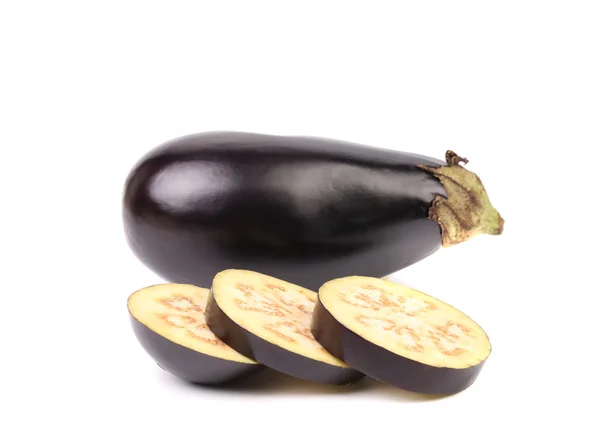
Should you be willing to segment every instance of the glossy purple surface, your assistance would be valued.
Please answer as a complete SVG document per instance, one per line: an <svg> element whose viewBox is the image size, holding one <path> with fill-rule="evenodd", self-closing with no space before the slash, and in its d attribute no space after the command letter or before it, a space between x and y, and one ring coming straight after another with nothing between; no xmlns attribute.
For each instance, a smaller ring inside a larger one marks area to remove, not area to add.
<svg viewBox="0 0 600 421"><path fill-rule="evenodd" d="M323 283L331 279L348 275L383 276L404 268L426 257L441 247L440 226L428 218L428 209L435 195L447 196L437 179L417 167L419 163L431 166L445 165L443 161L406 153L375 148L358 144L320 138L290 137L234 132L210 132L175 139L153 150L136 164L127 178L123 201L123 221L128 243L137 257L151 269L167 280L209 287L214 275L220 271L232 268L258 271L316 290Z"/></svg>

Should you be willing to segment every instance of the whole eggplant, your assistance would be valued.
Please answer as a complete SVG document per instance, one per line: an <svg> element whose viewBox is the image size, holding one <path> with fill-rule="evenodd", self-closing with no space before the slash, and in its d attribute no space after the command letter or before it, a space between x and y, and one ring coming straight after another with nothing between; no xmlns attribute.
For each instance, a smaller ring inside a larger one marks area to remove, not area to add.
<svg viewBox="0 0 600 421"><path fill-rule="evenodd" d="M221 131L195 134L174 139L153 149L135 165L126 179L123 200L123 220L127 241L134 254L148 267L167 281L210 287L213 277L225 269L246 269L271 275L316 291L325 281L349 275L381 277L418 262L441 248L456 244L482 233L496 235L502 233L504 221L492 205L479 178L460 164L469 162L451 151L446 152L445 161L415 154L324 138Z"/></svg>

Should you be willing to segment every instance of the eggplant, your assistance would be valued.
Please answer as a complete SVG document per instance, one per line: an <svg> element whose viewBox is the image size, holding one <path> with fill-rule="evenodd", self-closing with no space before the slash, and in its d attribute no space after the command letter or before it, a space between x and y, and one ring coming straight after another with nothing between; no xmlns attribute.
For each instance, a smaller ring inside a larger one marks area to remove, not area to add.
<svg viewBox="0 0 600 421"><path fill-rule="evenodd" d="M262 370L264 366L249 358L242 355L231 348L213 334L207 326L204 314L209 290L191 285L167 283L155 285L140 289L129 296L127 305L134 334L144 350L151 356L162 369L188 382L207 385L223 384L246 378Z"/></svg>
<svg viewBox="0 0 600 421"><path fill-rule="evenodd" d="M135 256L149 268L167 281L208 287L215 274L230 268L245 269L268 274L316 291L325 281L349 275L383 277L422 260L439 249L460 243L481 234L499 235L503 230L504 220L492 205L479 176L463 167L467 160L448 150L444 161L420 155L325 138L271 135L242 132L206 132L173 139L151 150L134 165L125 181L122 204L123 224L126 240Z"/></svg>
<svg viewBox="0 0 600 421"><path fill-rule="evenodd" d="M491 352L491 343L485 331L470 318L459 310L440 300L419 291L382 279L359 276L350 276L326 282L320 287L311 325L311 331L315 339L333 355L368 376L395 387L416 393L436 395L451 395L465 390L475 382Z"/></svg>
<svg viewBox="0 0 600 421"><path fill-rule="evenodd" d="M316 341L311 332L312 313L318 293L267 275L245 270L230 269L218 273L214 278L206 309L206 322L213 333L238 352L270 368L294 377L314 382L336 385L345 385L355 383L364 377L364 374L350 367L330 354Z"/></svg>

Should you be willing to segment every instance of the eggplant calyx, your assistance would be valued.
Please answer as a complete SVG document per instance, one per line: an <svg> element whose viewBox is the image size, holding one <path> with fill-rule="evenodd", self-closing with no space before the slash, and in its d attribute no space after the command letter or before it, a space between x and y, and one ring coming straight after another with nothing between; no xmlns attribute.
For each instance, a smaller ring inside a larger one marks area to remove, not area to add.
<svg viewBox="0 0 600 421"><path fill-rule="evenodd" d="M436 196L429 210L429 218L437 222L441 226L442 240L442 247L448 247L461 243L481 234L500 235L504 228L504 220L491 203L485 188L477 175L458 164L462 162L466 163L469 161L448 150L445 157L448 165L435 168L420 165L419 167L432 174L439 179L447 193L447 197Z"/></svg>

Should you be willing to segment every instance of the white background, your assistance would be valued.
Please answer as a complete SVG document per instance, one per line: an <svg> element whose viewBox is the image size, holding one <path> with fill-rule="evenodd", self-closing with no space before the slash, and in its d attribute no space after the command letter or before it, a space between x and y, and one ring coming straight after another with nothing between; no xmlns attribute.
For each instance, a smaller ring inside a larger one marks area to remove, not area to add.
<svg viewBox="0 0 600 421"><path fill-rule="evenodd" d="M550 413L582 420L600 419L597 409L600 319L595 298L598 282L598 157L593 150L600 139L600 16L599 2L567 1L438 2L328 1L303 2L64 1L0 1L0 232L1 325L0 420L122 418L136 420L224 418L279 419L290 417L348 419L387 417L394 419L544 419ZM134 258L124 243L120 215L122 185L129 169L143 153L167 139L205 130L235 130L325 136L441 157L449 147L470 159L469 168L479 174L506 223L502 237L482 237L440 252L392 277L453 303L477 320L489 333L494 351L476 384L458 396L430 401L368 380L354 392L276 377L245 390L226 391L191 387L161 371L136 343L127 320L126 298L135 289L161 281Z"/></svg>

